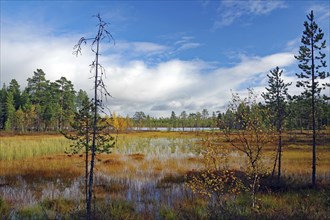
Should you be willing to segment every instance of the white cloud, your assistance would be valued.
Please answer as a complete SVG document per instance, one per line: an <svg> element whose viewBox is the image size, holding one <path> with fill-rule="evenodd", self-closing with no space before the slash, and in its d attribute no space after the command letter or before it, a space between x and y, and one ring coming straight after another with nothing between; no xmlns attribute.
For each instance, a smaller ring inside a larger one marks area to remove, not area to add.
<svg viewBox="0 0 330 220"><path fill-rule="evenodd" d="M106 53L114 55L117 59L128 60L143 60L147 62L152 64L157 63L161 61L167 60L177 55L181 52L187 50L196 48L201 46L201 44L194 41L194 38L190 36L181 36L180 39L171 44L167 45L160 44L151 42L137 42L117 41L115 47L111 46L106 46Z"/></svg>
<svg viewBox="0 0 330 220"><path fill-rule="evenodd" d="M182 51L196 48L200 47L202 44L195 42L195 38L191 36L184 35L180 37L180 39L175 41L174 44L172 51L169 53L178 53Z"/></svg>
<svg viewBox="0 0 330 220"><path fill-rule="evenodd" d="M200 46L202 44L196 43L184 43L186 44L182 44L178 49L178 51L180 51L190 49L196 48Z"/></svg>
<svg viewBox="0 0 330 220"><path fill-rule="evenodd" d="M143 55L147 54L152 55L161 53L169 49L167 46L162 45L154 43L148 42L130 42L120 41L116 43L116 47L114 49L112 46L111 50L122 53L127 52L134 53L135 56Z"/></svg>
<svg viewBox="0 0 330 220"><path fill-rule="evenodd" d="M236 20L243 16L260 15L264 15L269 13L276 9L286 7L283 1L276 1L254 0L238 1L236 0L230 0L226 1L221 1L220 5L218 9L218 18L215 22L213 28L217 29L221 27L230 25Z"/></svg>
<svg viewBox="0 0 330 220"><path fill-rule="evenodd" d="M244 56L239 63L227 68L216 67L204 60L188 60L170 59L161 61L151 65L141 58L137 57L126 57L125 54L130 53L150 54L168 50L166 46L148 42L124 42L115 46L108 50L113 52L101 55L100 60L106 71L105 82L109 91L114 97L108 100L109 108L122 115L132 114L136 111L143 111L152 116L169 116L171 110L175 110L177 114L184 110L191 112L201 111L204 107L208 109L210 113L224 107L231 98L231 91L245 90L252 81L254 86L263 86L263 82L259 82L260 76L265 76L275 65L283 68L294 63L293 53L278 53L263 57L252 57ZM33 76L33 72L38 68L43 69L46 74L46 78L52 81L64 76L71 80L77 89L82 88L91 94L92 86L92 81L87 79L92 75L89 71L89 65L93 59L93 55L87 46L83 48L83 55L78 57L72 56L72 48L79 38L78 36L66 36L58 37L45 35L32 29L15 37L11 34L14 29L6 29L6 34L1 35L1 83L9 83L12 78L17 79L24 89L26 83L26 79ZM187 39L177 44L181 46L192 40Z"/></svg>

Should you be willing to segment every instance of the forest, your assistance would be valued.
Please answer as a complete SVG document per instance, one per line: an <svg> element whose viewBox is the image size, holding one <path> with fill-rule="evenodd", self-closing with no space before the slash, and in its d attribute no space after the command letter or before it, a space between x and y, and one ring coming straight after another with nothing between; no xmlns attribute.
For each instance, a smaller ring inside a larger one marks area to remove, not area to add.
<svg viewBox="0 0 330 220"><path fill-rule="evenodd" d="M73 83L64 77L62 77L54 82L47 80L46 75L41 69L37 69L30 78L26 79L28 83L26 88L22 89L16 79L12 79L9 85L3 85L0 91L0 129L5 131L26 132L34 132L70 130L74 118L74 114L82 108L83 101L89 99L86 91L80 90L75 92ZM227 127L232 127L231 121L234 113L229 108L224 112L210 112L206 109L203 109L199 112L189 112L183 111L178 115L173 111L169 113L169 117L161 117L159 118L151 117L138 109L134 115L120 116L114 112L109 116L103 116L111 120L113 125L111 129L118 131L125 132L134 129L143 129L153 130L160 128L165 128L170 131L174 129L186 130L207 128L212 129L223 129ZM311 98L306 97L302 94L298 96L291 96L288 93L285 99L285 121L284 125L286 130L312 130L312 121L309 112L305 110L310 106ZM327 97L321 95L317 97L316 122L318 131L329 127L330 113L330 104ZM274 108L275 103L266 102L267 98L264 101L257 104L264 108ZM277 118L273 118L274 125Z"/></svg>

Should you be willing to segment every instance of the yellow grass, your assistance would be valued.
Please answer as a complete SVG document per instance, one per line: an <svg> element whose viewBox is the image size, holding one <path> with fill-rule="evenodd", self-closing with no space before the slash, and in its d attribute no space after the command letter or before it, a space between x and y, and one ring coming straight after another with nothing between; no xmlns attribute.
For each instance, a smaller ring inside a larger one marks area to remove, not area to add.
<svg viewBox="0 0 330 220"><path fill-rule="evenodd" d="M164 201L170 201L174 204L179 203L177 207L181 207L185 199L191 201L190 197L184 198L182 188L175 188L175 182L182 183L183 176L189 171L203 169L202 159L199 154L203 148L200 140L207 134L201 132L197 137L195 133L165 132L137 132L126 134L118 134L117 148L112 151L115 153L97 155L95 171L95 193L97 198L126 199L129 191L134 202L140 206L146 202L155 200L157 204L160 194ZM0 144L0 196L5 195L6 202L13 206L23 204L29 200L25 198L30 196L32 201L40 201L58 189L64 196L64 192L71 192L77 190L81 192L80 196L73 196L73 200L83 200L84 186L83 180L85 169L84 154L69 156L63 153L71 142L59 135L28 135L26 136L15 136L1 137ZM284 145L282 163L283 175L305 183L309 183L311 174L311 147L306 144L307 137L302 135L296 144ZM317 176L317 182L330 184L330 147L326 145L319 145L317 152L318 157ZM229 143L223 142L224 146L232 150L228 157L230 169L244 169L244 163L243 154L232 148ZM276 143L268 144L264 156L267 167L272 167L273 158L275 154ZM267 205L277 207L280 202L283 207L292 199L279 197L275 202L270 198ZM75 188L74 182L83 182ZM24 196L14 196L17 192ZM4 191L11 188L13 195L10 190ZM263 200L267 201L267 196Z"/></svg>
<svg viewBox="0 0 330 220"><path fill-rule="evenodd" d="M1 137L0 144L0 160L18 160L32 157L62 153L64 152L66 148L70 145L71 142L62 136L56 135L26 135L22 136L7 136Z"/></svg>
<svg viewBox="0 0 330 220"><path fill-rule="evenodd" d="M48 178L64 177L83 175L84 171L84 155L77 155L70 157L64 154L65 149L70 145L70 141L59 135L28 135L26 136L15 136L1 137L0 154L0 175L4 176L27 175ZM108 155L99 155L96 166L98 172L103 172L119 178L124 176L126 177L143 178L146 172L151 176L182 175L193 169L200 169L202 165L196 149L191 149L196 156L190 155L180 156L180 152L175 152L166 156L154 154L151 156L146 153L140 152L122 153L115 149L114 154ZM309 176L311 172L311 151L308 146L292 145L283 147L282 169L284 175L288 176L292 175L296 176L300 175ZM138 132L127 134L119 134L118 139L118 144L128 140L130 141L139 140L135 143L142 144L145 148L149 142L144 142L153 138L197 138L196 140L202 138L203 132L198 137L193 133L167 132ZM318 150L318 160L317 173L323 178L330 178L330 147L326 146L321 146ZM232 168L239 169L244 166L242 155L233 149L233 154L230 155L229 161ZM265 153L265 157L269 158L267 166L271 167L273 161L274 151L276 143L266 148L269 150ZM153 150L154 146L151 146L149 150ZM136 151L142 151L137 148ZM226 146L230 147L229 145L225 143ZM145 152L149 152L148 148Z"/></svg>

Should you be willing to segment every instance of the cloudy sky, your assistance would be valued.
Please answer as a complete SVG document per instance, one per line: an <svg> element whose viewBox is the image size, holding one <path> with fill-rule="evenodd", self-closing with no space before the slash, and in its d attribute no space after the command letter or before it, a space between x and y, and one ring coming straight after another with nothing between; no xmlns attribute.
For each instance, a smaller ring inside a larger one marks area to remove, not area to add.
<svg viewBox="0 0 330 220"><path fill-rule="evenodd" d="M5 1L1 0L1 84L9 83L11 79L17 79L22 89L27 85L26 78L32 77L37 68L44 70L47 79L54 81L63 76L72 81L76 90L83 89L91 94L93 85L88 68L94 57L88 45L83 47L82 56L76 57L72 55L73 47L81 37L95 37L97 20L93 15L100 14L104 20L110 22L108 28L115 40L115 44L104 41L102 45L100 62L106 69L106 86L113 97L107 100L110 109L121 115L132 115L137 111L143 111L151 116L170 116L172 109L178 115L184 110L188 112L196 112L206 108L210 112L225 109L233 91L243 95L250 86L260 93L267 84L267 74L277 66L284 70L284 80L296 82L295 72L299 72L294 56L298 51L307 13L314 9L317 22L325 33L325 37L329 43L330 1L265 1L257 0L235 1ZM293 83L290 93L299 92ZM326 51L329 64L329 45Z"/></svg>

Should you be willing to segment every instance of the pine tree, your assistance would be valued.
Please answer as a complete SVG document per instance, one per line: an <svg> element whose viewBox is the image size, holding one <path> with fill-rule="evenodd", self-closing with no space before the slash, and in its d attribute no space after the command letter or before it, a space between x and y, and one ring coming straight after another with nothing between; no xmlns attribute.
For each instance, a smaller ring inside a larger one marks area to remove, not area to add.
<svg viewBox="0 0 330 220"><path fill-rule="evenodd" d="M324 84L320 85L319 79L324 79L329 76L329 72L322 71L322 69L327 67L325 59L326 54L321 51L326 49L326 42L327 41L323 40L324 34L318 26L315 21L313 11L307 15L308 21L305 21L304 24L305 29L303 33L301 41L302 45L299 50L299 55L294 57L299 61L299 68L303 71L295 75L300 79L297 83L297 87L303 87L305 91L301 94L307 98L311 98L312 129L313 130L312 141L312 184L314 188L316 185L316 102L320 95L322 89L323 89L330 84Z"/></svg>
<svg viewBox="0 0 330 220"><path fill-rule="evenodd" d="M93 147L92 143L93 137L93 104L89 100L85 100L82 102L82 106L80 110L74 114L74 119L71 123L71 126L74 130L74 132L66 133L62 131L61 132L65 137L69 139L74 141L70 148L66 150L66 153L70 155L77 154L85 153L85 190L86 202L89 198L89 169L89 155L97 153L111 153L111 150L114 146L113 137L109 135L107 129L110 125L106 119L98 116L97 130L96 143L97 148L95 148L93 153Z"/></svg>
<svg viewBox="0 0 330 220"><path fill-rule="evenodd" d="M267 74L268 78L269 78L268 83L268 87L266 87L267 92L262 94L262 96L265 100L266 103L269 107L271 112L274 117L273 123L276 127L278 134L278 147L272 175L273 176L275 170L276 164L278 161L277 184L280 184L281 172L281 168L282 136L283 121L286 114L285 113L286 99L289 98L288 92L288 87L292 83L284 83L283 79L281 78L283 71L277 67L270 71L271 75Z"/></svg>
<svg viewBox="0 0 330 220"><path fill-rule="evenodd" d="M177 119L176 115L174 111L173 112L172 110L170 119L172 127L174 130L176 127L177 121L176 123Z"/></svg>
<svg viewBox="0 0 330 220"><path fill-rule="evenodd" d="M75 100L75 106L77 111L81 110L83 107L83 103L88 102L89 100L89 96L88 98L87 92L81 89L80 89L77 94Z"/></svg>
<svg viewBox="0 0 330 220"><path fill-rule="evenodd" d="M5 130L9 131L14 129L15 111L16 113L14 102L14 97L12 92L8 92L7 94L6 103L6 114L7 118L5 122Z"/></svg>
<svg viewBox="0 0 330 220"><path fill-rule="evenodd" d="M74 115L75 109L75 93L72 82L63 77L59 78L61 79L54 81L57 86L58 95L60 108L59 120L59 124L58 126L60 130L64 128L65 127L69 126L70 122L72 119Z"/></svg>
<svg viewBox="0 0 330 220"><path fill-rule="evenodd" d="M33 77L27 79L28 83L26 90L30 96L30 100L33 105L35 105L36 113L37 113L36 124L35 126L37 130L38 131L42 129L43 116L44 117L49 115L45 110L49 111L49 108L47 110L45 104L49 101L49 81L45 79L45 74L42 69L37 69L36 73L35 71Z"/></svg>
<svg viewBox="0 0 330 220"><path fill-rule="evenodd" d="M0 91L0 129L4 129L5 125L6 117L6 103L5 105L6 101L7 93L6 85L4 83L3 86L1 90Z"/></svg>
<svg viewBox="0 0 330 220"><path fill-rule="evenodd" d="M180 119L181 123L183 132L184 131L186 122L187 120L187 115L186 111L182 111L180 115Z"/></svg>

